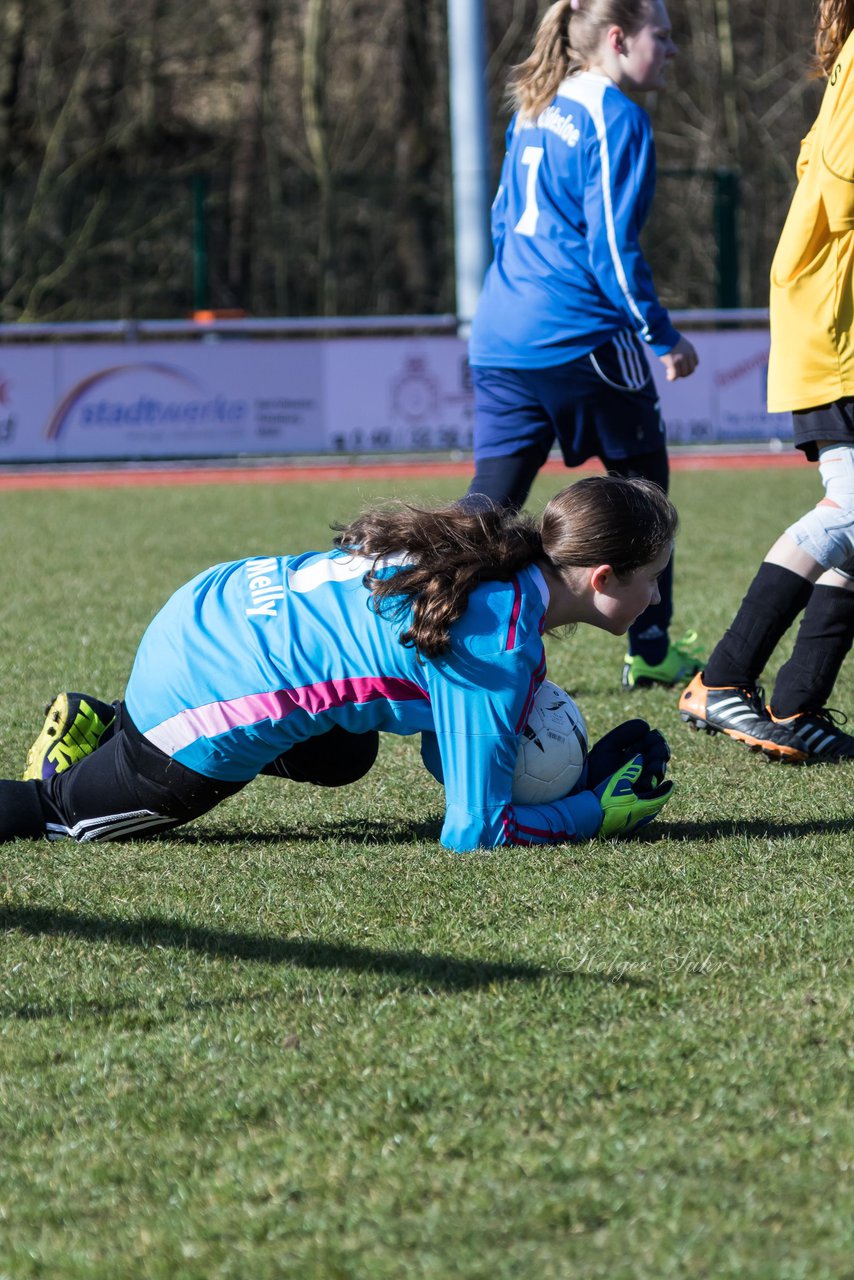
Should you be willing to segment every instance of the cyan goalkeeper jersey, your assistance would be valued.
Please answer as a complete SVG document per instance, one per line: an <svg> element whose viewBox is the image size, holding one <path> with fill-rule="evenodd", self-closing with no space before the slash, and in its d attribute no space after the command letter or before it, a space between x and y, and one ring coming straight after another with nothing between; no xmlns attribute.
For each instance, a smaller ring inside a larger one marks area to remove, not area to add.
<svg viewBox="0 0 854 1280"><path fill-rule="evenodd" d="M546 668L542 632L548 592L541 572L532 566L506 582L485 582L473 590L465 615L453 626L451 651L436 660L422 660L398 639L412 618L408 606L397 616L386 606L382 615L362 579L373 561L337 551L263 557L216 565L179 589L155 617L142 638L124 697L132 720L148 740L186 766L208 777L231 781L249 780L289 746L337 725L356 733L373 729L404 735L421 733L424 761L445 784L446 806L442 843L457 851L507 844L555 843L594 835L601 822L600 804L588 791L550 805L512 806L510 800L519 736ZM383 572L397 572L400 565L389 564Z"/></svg>
<svg viewBox="0 0 854 1280"><path fill-rule="evenodd" d="M500 186L492 207L493 256L474 317L470 340L470 362L477 367L545 368L583 357L621 330L633 330L657 356L669 351L680 337L657 298L650 272L638 239L651 205L655 182L654 144L648 114L604 76L586 71L564 79L553 102L532 122L522 122L517 114L509 125Z"/></svg>

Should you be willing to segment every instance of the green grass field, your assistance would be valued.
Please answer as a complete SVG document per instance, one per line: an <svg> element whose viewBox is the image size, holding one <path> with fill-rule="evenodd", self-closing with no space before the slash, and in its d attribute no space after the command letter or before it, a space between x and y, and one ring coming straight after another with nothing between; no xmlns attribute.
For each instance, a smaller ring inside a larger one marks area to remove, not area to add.
<svg viewBox="0 0 854 1280"><path fill-rule="evenodd" d="M625 696L618 687L623 643L600 632L549 642L549 675L578 697L593 736L640 713L671 739L676 791L661 820L636 839L539 851L450 855L438 845L442 792L420 767L414 740L385 740L374 772L353 788L333 794L262 778L205 819L158 842L83 847L20 841L2 849L0 1278L194 1280L454 1280L550 1280L697 1277L803 1280L854 1276L852 1068L852 767L789 768L765 764L724 740L687 732L669 690ZM0 519L7 577L0 613L2 717L0 776L17 776L47 699L65 687L120 694L143 626L176 585L217 559L328 543L330 522L385 494L379 485L307 484L3 494ZM677 626L696 626L709 644L719 637L772 538L819 495L813 468L788 471L676 474L673 493L684 523L677 551ZM430 501L459 495L460 480L394 483L399 495ZM854 714L854 668L849 660L832 701ZM554 485L540 484L530 505L538 509Z"/></svg>

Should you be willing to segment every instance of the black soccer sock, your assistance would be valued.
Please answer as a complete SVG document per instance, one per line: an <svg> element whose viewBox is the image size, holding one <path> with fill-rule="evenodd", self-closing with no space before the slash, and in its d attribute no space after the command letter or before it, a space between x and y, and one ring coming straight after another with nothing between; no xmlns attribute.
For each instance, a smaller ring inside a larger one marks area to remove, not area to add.
<svg viewBox="0 0 854 1280"><path fill-rule="evenodd" d="M669 647L669 630L673 609L673 556L659 579L660 600L658 604L649 606L631 626L628 633L628 649L630 654L638 656L651 666L656 666L665 660Z"/></svg>
<svg viewBox="0 0 854 1280"><path fill-rule="evenodd" d="M813 586L808 580L788 569L766 561L760 566L731 624L711 654L703 673L703 683L708 687L751 687L756 683L776 646L811 597Z"/></svg>
<svg viewBox="0 0 854 1280"><path fill-rule="evenodd" d="M39 798L39 783L35 781L26 781L0 780L0 843L19 838L31 838L45 835L45 823Z"/></svg>
<svg viewBox="0 0 854 1280"><path fill-rule="evenodd" d="M630 655L639 657L650 666L656 666L663 662L669 650L669 629L673 612L673 556L659 581L660 602L649 607L630 628L628 634L628 650ZM666 447L662 446L653 452L617 458L606 456L602 458L606 471L630 479L641 478L658 484L666 494L669 488L669 459Z"/></svg>
<svg viewBox="0 0 854 1280"><path fill-rule="evenodd" d="M854 591L834 586L816 585L800 625L791 658L779 669L770 708L776 718L787 718L800 712L819 709L826 706L843 662L851 647L854 636Z"/></svg>

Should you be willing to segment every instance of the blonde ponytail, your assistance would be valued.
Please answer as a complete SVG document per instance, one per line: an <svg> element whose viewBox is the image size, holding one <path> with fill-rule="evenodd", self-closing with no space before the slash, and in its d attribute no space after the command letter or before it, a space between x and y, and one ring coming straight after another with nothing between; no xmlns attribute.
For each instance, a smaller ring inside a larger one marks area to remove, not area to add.
<svg viewBox="0 0 854 1280"><path fill-rule="evenodd" d="M533 49L528 58L512 70L508 90L509 101L524 119L533 120L550 104L563 80L590 65L608 28L615 25L620 27L627 36L635 35L651 16L651 0L557 0L546 11L537 29Z"/></svg>
<svg viewBox="0 0 854 1280"><path fill-rule="evenodd" d="M532 52L525 61L513 69L509 86L509 97L512 105L524 118L535 119L552 100L562 80L580 67L569 41L569 27L573 14L573 0L557 0L546 12L538 27Z"/></svg>

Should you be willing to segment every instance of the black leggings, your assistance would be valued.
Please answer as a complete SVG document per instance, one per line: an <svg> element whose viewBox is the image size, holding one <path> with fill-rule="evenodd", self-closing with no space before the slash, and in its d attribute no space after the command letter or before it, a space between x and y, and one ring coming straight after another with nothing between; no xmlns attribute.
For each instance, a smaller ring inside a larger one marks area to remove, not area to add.
<svg viewBox="0 0 854 1280"><path fill-rule="evenodd" d="M68 769L37 785L48 838L68 837L80 841L115 839L166 830L193 820L243 788L247 781L225 782L207 778L175 761L141 735L120 703L115 730L97 749Z"/></svg>
<svg viewBox="0 0 854 1280"><path fill-rule="evenodd" d="M199 817L247 785L248 781L226 782L208 778L178 763L143 737L120 702L114 732L96 750L65 771L44 782L18 785L37 788L46 835L53 839L67 837L80 841L119 839L168 830ZM354 734L335 726L332 730L293 747L264 769L265 773L323 786L341 786L357 780L369 770L378 754L378 733Z"/></svg>

